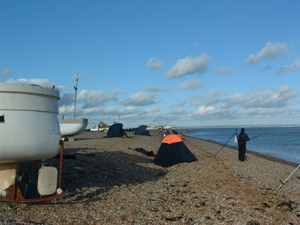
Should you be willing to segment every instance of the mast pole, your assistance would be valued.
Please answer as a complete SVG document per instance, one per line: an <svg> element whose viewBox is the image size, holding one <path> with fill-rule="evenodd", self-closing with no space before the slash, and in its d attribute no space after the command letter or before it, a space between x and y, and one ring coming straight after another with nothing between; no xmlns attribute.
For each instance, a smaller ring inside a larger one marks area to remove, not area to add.
<svg viewBox="0 0 300 225"><path fill-rule="evenodd" d="M78 75L77 73L76 82L76 86L74 88L75 92L75 96L74 111L74 118L75 120L76 112L76 107L77 95L77 91L78 79Z"/></svg>

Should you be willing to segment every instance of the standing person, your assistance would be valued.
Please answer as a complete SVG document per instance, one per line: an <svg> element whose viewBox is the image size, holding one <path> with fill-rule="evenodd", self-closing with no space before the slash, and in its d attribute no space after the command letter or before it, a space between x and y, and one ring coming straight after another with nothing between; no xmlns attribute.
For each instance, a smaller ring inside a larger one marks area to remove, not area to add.
<svg viewBox="0 0 300 225"><path fill-rule="evenodd" d="M245 157L246 151L246 142L250 140L248 136L245 132L245 130L246 129L242 128L240 134L238 136L238 148L239 152L238 157L240 161L245 161L246 159L246 155Z"/></svg>

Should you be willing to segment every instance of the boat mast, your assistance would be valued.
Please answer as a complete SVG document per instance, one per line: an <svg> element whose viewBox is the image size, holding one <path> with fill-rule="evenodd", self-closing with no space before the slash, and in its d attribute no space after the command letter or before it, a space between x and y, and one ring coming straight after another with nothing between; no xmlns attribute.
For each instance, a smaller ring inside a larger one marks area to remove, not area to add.
<svg viewBox="0 0 300 225"><path fill-rule="evenodd" d="M74 87L75 93L75 97L74 112L74 118L75 120L76 112L76 107L77 93L78 78L78 74L77 73L76 82L76 86Z"/></svg>

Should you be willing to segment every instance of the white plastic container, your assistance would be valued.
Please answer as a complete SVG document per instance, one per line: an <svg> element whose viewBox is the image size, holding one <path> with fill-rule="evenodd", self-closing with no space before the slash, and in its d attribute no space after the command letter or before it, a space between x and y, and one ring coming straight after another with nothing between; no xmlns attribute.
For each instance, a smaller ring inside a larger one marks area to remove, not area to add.
<svg viewBox="0 0 300 225"><path fill-rule="evenodd" d="M59 124L57 116L58 112L58 105L57 101L60 99L59 91L39 86L7 83L0 83L0 164L15 163L40 160L54 157L60 150L59 140L61 140L61 136Z"/></svg>

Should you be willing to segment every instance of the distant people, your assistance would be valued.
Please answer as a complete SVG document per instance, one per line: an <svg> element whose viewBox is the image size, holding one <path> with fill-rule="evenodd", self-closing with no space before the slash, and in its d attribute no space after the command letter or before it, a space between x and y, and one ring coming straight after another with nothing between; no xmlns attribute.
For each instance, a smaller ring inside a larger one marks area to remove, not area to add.
<svg viewBox="0 0 300 225"><path fill-rule="evenodd" d="M123 138L127 137L127 133L124 131L123 126L123 124L121 128L120 127L120 132Z"/></svg>
<svg viewBox="0 0 300 225"><path fill-rule="evenodd" d="M177 134L179 133L175 130L173 130L173 134Z"/></svg>
<svg viewBox="0 0 300 225"><path fill-rule="evenodd" d="M248 136L245 132L245 130L246 129L242 128L240 134L238 136L238 148L239 152L238 157L240 161L245 161L246 159L246 155L245 157L246 151L246 142L250 140Z"/></svg>

